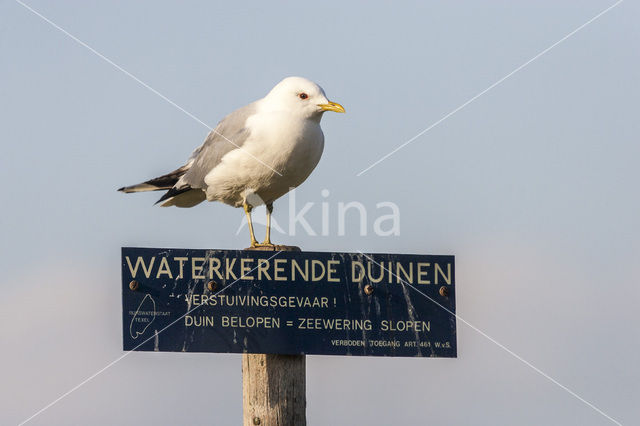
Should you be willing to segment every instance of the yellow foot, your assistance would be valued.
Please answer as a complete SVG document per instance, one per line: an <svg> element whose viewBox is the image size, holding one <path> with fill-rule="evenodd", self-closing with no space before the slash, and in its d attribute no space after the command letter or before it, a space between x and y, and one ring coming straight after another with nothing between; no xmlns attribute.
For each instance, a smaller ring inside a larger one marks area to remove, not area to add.
<svg viewBox="0 0 640 426"><path fill-rule="evenodd" d="M253 244L245 250L269 251L301 251L300 247L294 246L281 245L277 245L270 243L259 243L255 243L251 243Z"/></svg>
<svg viewBox="0 0 640 426"><path fill-rule="evenodd" d="M267 248L272 249L276 247L277 246L271 243L264 242L262 243L254 242L251 244L251 248Z"/></svg>

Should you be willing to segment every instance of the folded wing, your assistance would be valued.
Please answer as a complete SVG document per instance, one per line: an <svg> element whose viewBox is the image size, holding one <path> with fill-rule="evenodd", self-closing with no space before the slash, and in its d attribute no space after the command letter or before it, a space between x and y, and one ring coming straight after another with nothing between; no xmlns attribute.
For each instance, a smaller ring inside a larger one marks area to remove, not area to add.
<svg viewBox="0 0 640 426"><path fill-rule="evenodd" d="M207 137L202 145L195 150L185 165L167 174L136 185L123 187L118 190L126 193L165 190L169 190L155 203L165 207L169 206L186 207L191 207L198 204L206 199L206 192L207 186L204 180L207 174L218 165L226 154L241 147L249 137L249 130L246 126L247 119L256 112L256 103L252 103L237 110L225 117Z"/></svg>

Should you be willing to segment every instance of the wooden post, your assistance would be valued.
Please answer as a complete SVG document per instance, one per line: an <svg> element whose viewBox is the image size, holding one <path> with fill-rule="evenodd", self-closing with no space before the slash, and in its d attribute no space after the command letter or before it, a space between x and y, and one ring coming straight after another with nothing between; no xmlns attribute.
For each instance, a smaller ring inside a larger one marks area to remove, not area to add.
<svg viewBox="0 0 640 426"><path fill-rule="evenodd" d="M304 355L254 354L243 354L242 363L243 389L243 426L306 426L306 363ZM290 251L301 251L299 247L278 245L273 248L256 247L247 250Z"/></svg>
<svg viewBox="0 0 640 426"><path fill-rule="evenodd" d="M242 363L243 385L243 426L306 426L306 364L304 355L250 354L243 354Z"/></svg>

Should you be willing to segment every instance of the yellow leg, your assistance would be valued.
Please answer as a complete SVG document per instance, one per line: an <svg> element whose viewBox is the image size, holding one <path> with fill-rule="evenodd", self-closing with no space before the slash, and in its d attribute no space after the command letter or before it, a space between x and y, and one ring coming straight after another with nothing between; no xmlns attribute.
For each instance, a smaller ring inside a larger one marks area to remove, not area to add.
<svg viewBox="0 0 640 426"><path fill-rule="evenodd" d="M251 247L254 247L258 245L258 243L255 237L252 221L251 216L252 207L246 203L244 203L243 206L245 213L247 217L250 234L251 242Z"/></svg>
<svg viewBox="0 0 640 426"><path fill-rule="evenodd" d="M268 246L273 246L273 245L270 240L271 219L271 215L273 210L273 204L271 203L266 205L267 218L266 229L266 234L265 239L263 243L263 245Z"/></svg>

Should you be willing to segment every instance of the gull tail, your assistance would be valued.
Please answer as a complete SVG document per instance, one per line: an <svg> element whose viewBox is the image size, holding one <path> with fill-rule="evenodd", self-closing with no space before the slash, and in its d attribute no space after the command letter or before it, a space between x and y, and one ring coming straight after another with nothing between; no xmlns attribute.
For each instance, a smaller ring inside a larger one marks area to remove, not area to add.
<svg viewBox="0 0 640 426"><path fill-rule="evenodd" d="M163 190L169 190L155 203L165 207L171 206L184 207L191 207L198 204L206 199L205 191L197 188L192 188L187 184L181 184L180 187L176 187L181 177L189 170L191 163L188 163L180 168L167 174L136 185L119 188L118 191L128 193L152 191Z"/></svg>
<svg viewBox="0 0 640 426"><path fill-rule="evenodd" d="M170 188L155 204L160 204L161 207L166 207L173 206L186 208L187 207L192 207L200 203L206 199L206 196L204 191L200 189L192 187L188 185L184 185L178 188L174 187Z"/></svg>
<svg viewBox="0 0 640 426"><path fill-rule="evenodd" d="M188 164L167 174L136 185L127 186L119 188L118 191L126 193L143 192L148 191L167 190L172 188L184 174L188 171L190 164Z"/></svg>

